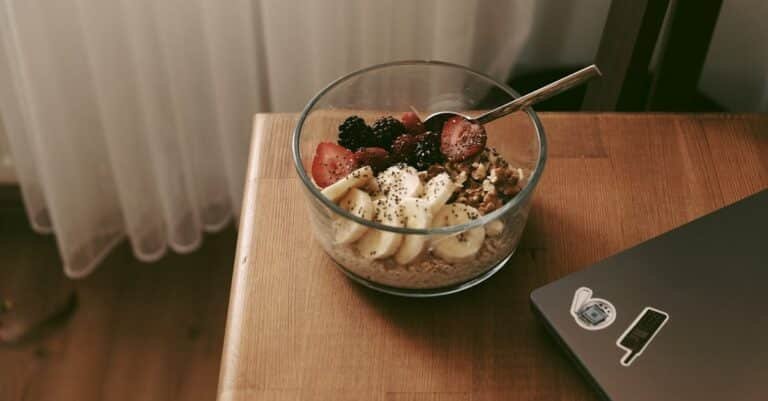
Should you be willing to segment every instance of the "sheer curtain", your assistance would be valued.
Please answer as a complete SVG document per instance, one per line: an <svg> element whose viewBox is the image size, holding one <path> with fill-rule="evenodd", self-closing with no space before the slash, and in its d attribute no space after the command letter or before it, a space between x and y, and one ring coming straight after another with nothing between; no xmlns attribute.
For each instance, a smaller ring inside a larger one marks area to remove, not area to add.
<svg viewBox="0 0 768 401"><path fill-rule="evenodd" d="M259 111L297 111L319 88L340 75L371 64L400 59L438 59L467 65L504 79L530 33L534 1L401 1L107 0L0 0L0 112L31 224L40 233L55 233L66 274L74 278L88 275L115 245L127 237L137 258L153 262L169 249L189 253L201 244L204 232L222 229L239 213L252 114Z"/></svg>

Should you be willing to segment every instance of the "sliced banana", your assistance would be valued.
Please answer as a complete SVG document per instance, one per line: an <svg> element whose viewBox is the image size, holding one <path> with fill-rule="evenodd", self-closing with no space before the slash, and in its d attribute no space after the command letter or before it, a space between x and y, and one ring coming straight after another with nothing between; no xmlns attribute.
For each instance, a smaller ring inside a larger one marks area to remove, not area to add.
<svg viewBox="0 0 768 401"><path fill-rule="evenodd" d="M374 210L373 202L367 193L357 188L352 188L347 193L339 202L339 206L343 209L356 216L369 220L373 218ZM367 231L367 227L343 217L338 216L333 219L332 226L333 224L334 239L337 244L349 244L359 239Z"/></svg>
<svg viewBox="0 0 768 401"><path fill-rule="evenodd" d="M321 193L328 198L335 202L342 198L351 188L357 188L364 185L375 176L370 166L364 166L354 171L322 190Z"/></svg>
<svg viewBox="0 0 768 401"><path fill-rule="evenodd" d="M396 165L391 167L380 173L377 177L378 184L382 193L391 198L400 199L408 197L419 197L423 192L423 186L419 177L416 169L412 167L403 165Z"/></svg>
<svg viewBox="0 0 768 401"><path fill-rule="evenodd" d="M377 181L375 178L367 181L364 185L360 187L366 191L370 194L380 194L381 191Z"/></svg>
<svg viewBox="0 0 768 401"><path fill-rule="evenodd" d="M451 179L448 173L440 173L428 181L424 190L424 198L428 203L432 213L437 213L447 202L458 187Z"/></svg>
<svg viewBox="0 0 768 401"><path fill-rule="evenodd" d="M362 257L369 259L382 259L393 255L398 249L402 241L402 235L400 234L374 229L370 229L360 239L356 245L358 251ZM374 216L374 220L386 225L398 227L403 227L404 222L398 205L389 198L378 198L373 201L375 211Z"/></svg>
<svg viewBox="0 0 768 401"><path fill-rule="evenodd" d="M477 254L482 245L486 234L483 226L456 234L440 237L433 241L433 252L439 257L449 262L455 262L464 261ZM444 206L435 216L432 223L432 227L443 227L457 225L466 223L480 216L479 211L472 207L461 203L453 203Z"/></svg>
<svg viewBox="0 0 768 401"><path fill-rule="evenodd" d="M432 214L429 205L425 199L413 198L404 198L400 205L406 228L423 229L428 228L432 219ZM404 235L403 241L394 257L396 262L403 265L410 263L421 255L426 247L428 237L425 235Z"/></svg>
<svg viewBox="0 0 768 401"><path fill-rule="evenodd" d="M504 228L504 224L498 219L497 219L490 222L485 225L486 233L487 235L492 237L500 235L503 232Z"/></svg>

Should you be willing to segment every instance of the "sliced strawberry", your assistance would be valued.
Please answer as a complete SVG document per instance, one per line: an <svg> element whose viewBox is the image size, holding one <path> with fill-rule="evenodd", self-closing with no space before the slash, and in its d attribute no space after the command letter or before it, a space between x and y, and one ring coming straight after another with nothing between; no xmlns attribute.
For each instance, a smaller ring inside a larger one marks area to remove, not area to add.
<svg viewBox="0 0 768 401"><path fill-rule="evenodd" d="M454 116L446 121L442 130L440 151L450 161L457 162L465 160L481 152L485 147L487 139L487 135L482 125L470 123L469 121L459 116Z"/></svg>
<svg viewBox="0 0 768 401"><path fill-rule="evenodd" d="M337 144L326 142L318 144L312 164L312 177L317 185L324 188L332 184L352 172L355 167L355 161L351 151Z"/></svg>
<svg viewBox="0 0 768 401"><path fill-rule="evenodd" d="M364 166L370 166L375 173L385 170L391 164L389 154L385 149L378 147L368 147L366 148L362 148L355 152L353 156L355 163L355 167L358 168Z"/></svg>
<svg viewBox="0 0 768 401"><path fill-rule="evenodd" d="M410 111L404 113L401 117L402 122L408 132L409 133L414 135L422 133L426 130L422 122L418 116L415 112Z"/></svg>

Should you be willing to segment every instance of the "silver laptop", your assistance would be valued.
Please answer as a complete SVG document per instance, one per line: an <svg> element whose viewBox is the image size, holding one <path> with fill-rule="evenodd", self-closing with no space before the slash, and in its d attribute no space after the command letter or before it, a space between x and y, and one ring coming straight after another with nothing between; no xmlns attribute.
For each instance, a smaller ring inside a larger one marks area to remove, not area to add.
<svg viewBox="0 0 768 401"><path fill-rule="evenodd" d="M533 308L603 397L614 401L635 400L717 400L768 401L768 189L754 195L536 290L531 295Z"/></svg>

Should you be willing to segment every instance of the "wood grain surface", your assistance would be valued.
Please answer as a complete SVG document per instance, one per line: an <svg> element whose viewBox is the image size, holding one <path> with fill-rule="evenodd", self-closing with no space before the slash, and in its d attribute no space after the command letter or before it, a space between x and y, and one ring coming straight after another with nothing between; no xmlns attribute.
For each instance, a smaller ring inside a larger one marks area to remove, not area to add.
<svg viewBox="0 0 768 401"><path fill-rule="evenodd" d="M293 168L288 144L296 115L257 115L237 250L219 384L219 401L252 400L591 400L597 397L529 311L529 294L531 290L631 246L768 187L768 115L720 115L543 113L541 117L549 139L549 160L535 197L523 242L508 266L484 284L458 295L426 300L403 299L376 293L348 281L325 256L309 230L303 190ZM519 113L502 120L507 129L524 129L525 119Z"/></svg>
<svg viewBox="0 0 768 401"><path fill-rule="evenodd" d="M236 235L235 230L230 228L214 235L207 235L201 249L189 255L169 254L156 263L148 264L135 259L127 242L114 250L93 275L72 283L77 291L78 307L66 318L60 317L34 332L20 344L8 345L0 343L0 401L209 401L215 398ZM5 279L9 270L18 270L16 276L26 271L32 275L20 283L14 280L10 289L31 291L16 299L21 306L37 297L46 298L56 291L61 282L49 278L42 283L26 284L42 277L56 276L42 271L62 272L53 238L32 232L23 212L0 210L0 279Z"/></svg>

